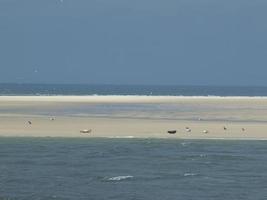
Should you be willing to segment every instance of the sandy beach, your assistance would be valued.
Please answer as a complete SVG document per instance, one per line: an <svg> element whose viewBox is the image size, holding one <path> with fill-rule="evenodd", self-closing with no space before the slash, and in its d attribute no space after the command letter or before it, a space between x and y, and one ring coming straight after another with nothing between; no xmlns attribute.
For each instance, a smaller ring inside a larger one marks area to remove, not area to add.
<svg viewBox="0 0 267 200"><path fill-rule="evenodd" d="M267 139L267 98L259 97L191 97L159 96L0 96L0 136L9 137L109 137L114 138L118 137L123 138L170 138L195 139ZM79 133L85 129L92 130L92 133ZM176 134L168 134L168 130L177 130Z"/></svg>

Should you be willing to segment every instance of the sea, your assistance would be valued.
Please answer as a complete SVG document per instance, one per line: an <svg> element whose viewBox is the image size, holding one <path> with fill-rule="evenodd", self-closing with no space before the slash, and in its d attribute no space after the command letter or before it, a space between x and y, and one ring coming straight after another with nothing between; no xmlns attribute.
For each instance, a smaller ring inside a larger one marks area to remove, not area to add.
<svg viewBox="0 0 267 200"><path fill-rule="evenodd" d="M188 200L267 200L267 141L203 140L160 139L90 138L16 138L0 137L0 200L171 200L175 199ZM267 96L267 87L219 87L197 86L138 86L92 85L62 85L32 84L0 84L0 95L129 95L214 96ZM113 114L114 110L126 109L154 110L147 105L134 105L130 107L97 105L98 107L85 109L85 113L89 111L102 112ZM49 113L57 114L61 112L66 115L66 110L59 110L52 108ZM46 114L44 110L36 108L34 112L42 115ZM71 108L71 114L80 112L84 109ZM16 107L11 113L27 112ZM6 111L0 109L0 113ZM170 113L171 109L165 112Z"/></svg>
<svg viewBox="0 0 267 200"><path fill-rule="evenodd" d="M201 140L133 139L96 139L38 138L0 138L0 200L102 200L106 199L115 200L171 200L176 199L189 200L267 200L267 141L231 141L215 140L211 141Z"/></svg>
<svg viewBox="0 0 267 200"><path fill-rule="evenodd" d="M0 95L67 95L139 95L162 96L267 96L267 87L261 86L183 86L161 85L115 85L79 84L36 84L2 83L0 86Z"/></svg>

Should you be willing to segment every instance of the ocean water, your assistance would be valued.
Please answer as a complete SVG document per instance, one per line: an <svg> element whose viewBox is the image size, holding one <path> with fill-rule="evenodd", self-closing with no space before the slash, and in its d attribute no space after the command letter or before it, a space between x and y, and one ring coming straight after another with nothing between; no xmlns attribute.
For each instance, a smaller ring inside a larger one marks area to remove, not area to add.
<svg viewBox="0 0 267 200"><path fill-rule="evenodd" d="M189 140L131 139L75 139L53 138L0 138L0 200L49 200L53 199L62 200L102 200L106 199L123 200L171 200L175 199L190 200L224 200L228 199L249 200L267 200L267 141L207 141Z"/></svg>
<svg viewBox="0 0 267 200"><path fill-rule="evenodd" d="M238 96L267 96L267 87L257 87L249 86L245 87L231 86L164 86L160 85L148 86L140 85L136 86L132 85L96 85L74 84L5 84L1 83L0 86L0 95L148 95L163 96L167 95L176 96Z"/></svg>

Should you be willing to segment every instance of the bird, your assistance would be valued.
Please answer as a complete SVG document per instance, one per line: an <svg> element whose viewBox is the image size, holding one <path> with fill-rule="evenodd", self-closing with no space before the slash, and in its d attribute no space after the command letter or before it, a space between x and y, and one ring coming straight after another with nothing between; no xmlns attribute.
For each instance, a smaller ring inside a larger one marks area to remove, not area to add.
<svg viewBox="0 0 267 200"><path fill-rule="evenodd" d="M245 131L245 128L242 128L242 131Z"/></svg>
<svg viewBox="0 0 267 200"><path fill-rule="evenodd" d="M208 133L208 130L203 130L203 133Z"/></svg>
<svg viewBox="0 0 267 200"><path fill-rule="evenodd" d="M186 127L186 132L191 132L191 129L188 127Z"/></svg>
<svg viewBox="0 0 267 200"><path fill-rule="evenodd" d="M228 129L224 126L223 129L226 130Z"/></svg>
<svg viewBox="0 0 267 200"><path fill-rule="evenodd" d="M33 123L31 121L27 121L29 122L27 123L31 125Z"/></svg>

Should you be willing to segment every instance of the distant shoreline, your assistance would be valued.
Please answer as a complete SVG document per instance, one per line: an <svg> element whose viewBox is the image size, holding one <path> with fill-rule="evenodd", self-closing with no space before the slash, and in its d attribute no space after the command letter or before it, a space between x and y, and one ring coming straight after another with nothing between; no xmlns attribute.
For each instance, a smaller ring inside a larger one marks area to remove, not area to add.
<svg viewBox="0 0 267 200"><path fill-rule="evenodd" d="M35 95L15 96L17 95L11 96L0 96L0 102L30 102L74 102L97 103L173 103L178 102L182 100L195 100L193 101L202 100L212 100L217 101L226 100L226 101L237 100L243 101L250 100L267 100L267 96L239 96L156 96L134 95L54 95L48 96L44 95L40 96Z"/></svg>

